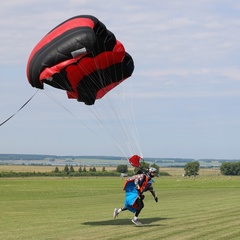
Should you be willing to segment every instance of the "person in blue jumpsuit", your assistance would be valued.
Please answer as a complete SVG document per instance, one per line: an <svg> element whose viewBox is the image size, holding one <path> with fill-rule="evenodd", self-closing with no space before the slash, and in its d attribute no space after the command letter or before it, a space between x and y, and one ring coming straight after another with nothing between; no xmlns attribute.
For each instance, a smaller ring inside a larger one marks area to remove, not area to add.
<svg viewBox="0 0 240 240"><path fill-rule="evenodd" d="M131 221L136 225L141 225L142 223L138 221L138 217L141 211L144 207L144 203L143 201L144 197L143 193L147 191L150 191L156 202L158 202L158 197L157 197L153 188L152 183L154 182L152 178L155 176L156 170L156 169L152 167L151 166L146 173L138 174L135 175L126 180L126 181L124 185L124 189L126 194L124 203L124 207L120 208L115 208L113 214L114 220L118 216L120 212L127 210L132 211L130 212L136 213Z"/></svg>

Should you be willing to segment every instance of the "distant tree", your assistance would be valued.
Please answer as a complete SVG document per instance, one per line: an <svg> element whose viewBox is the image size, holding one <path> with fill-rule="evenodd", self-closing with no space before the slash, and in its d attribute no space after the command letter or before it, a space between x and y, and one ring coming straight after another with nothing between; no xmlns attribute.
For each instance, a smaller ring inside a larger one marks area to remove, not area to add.
<svg viewBox="0 0 240 240"><path fill-rule="evenodd" d="M71 164L69 171L69 172L73 173L71 172L74 172L74 169L72 165Z"/></svg>
<svg viewBox="0 0 240 240"><path fill-rule="evenodd" d="M221 173L224 175L240 175L240 162L236 162L232 163L228 162L225 162L221 164L220 169Z"/></svg>
<svg viewBox="0 0 240 240"><path fill-rule="evenodd" d="M197 176L199 171L200 165L198 161L193 161L195 162L190 162L185 165L184 170L185 170L185 174L183 175L188 176Z"/></svg>
<svg viewBox="0 0 240 240"><path fill-rule="evenodd" d="M128 171L128 166L126 165L120 164L122 165L118 165L116 171L120 173L127 173Z"/></svg>
<svg viewBox="0 0 240 240"><path fill-rule="evenodd" d="M78 172L82 172L82 167L80 166L78 170Z"/></svg>
<svg viewBox="0 0 240 240"><path fill-rule="evenodd" d="M156 174L159 174L159 170L161 168L156 164L152 164L151 167L154 167L156 170Z"/></svg>
<svg viewBox="0 0 240 240"><path fill-rule="evenodd" d="M240 162L235 162L233 163L234 175L240 175Z"/></svg>
<svg viewBox="0 0 240 240"><path fill-rule="evenodd" d="M229 162L225 162L221 164L220 169L220 170L223 175L232 175L232 164Z"/></svg>
<svg viewBox="0 0 240 240"><path fill-rule="evenodd" d="M146 172L149 168L150 166L150 164L144 161L141 161L140 163L140 167L139 168L135 168L134 171L136 173Z"/></svg>
<svg viewBox="0 0 240 240"><path fill-rule="evenodd" d="M96 172L96 168L95 167L91 168L93 167L90 167L89 172Z"/></svg>
<svg viewBox="0 0 240 240"><path fill-rule="evenodd" d="M105 172L106 170L104 166L102 169L102 172Z"/></svg>
<svg viewBox="0 0 240 240"><path fill-rule="evenodd" d="M68 165L65 165L64 170L65 173L69 173L69 169Z"/></svg>
<svg viewBox="0 0 240 240"><path fill-rule="evenodd" d="M59 172L59 168L57 167L55 167L54 173L58 173Z"/></svg>
<svg viewBox="0 0 240 240"><path fill-rule="evenodd" d="M140 162L140 169L144 170L142 171L147 171L149 169L150 165L150 164L144 161Z"/></svg>
<svg viewBox="0 0 240 240"><path fill-rule="evenodd" d="M84 166L83 171L83 172L87 172L86 168Z"/></svg>

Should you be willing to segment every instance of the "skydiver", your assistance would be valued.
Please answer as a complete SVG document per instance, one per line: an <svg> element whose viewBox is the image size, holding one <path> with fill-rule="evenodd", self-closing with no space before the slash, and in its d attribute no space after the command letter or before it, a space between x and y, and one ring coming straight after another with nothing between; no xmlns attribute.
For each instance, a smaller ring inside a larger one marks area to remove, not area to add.
<svg viewBox="0 0 240 240"><path fill-rule="evenodd" d="M158 198L156 195L152 185L154 181L151 179L155 176L156 170L156 169L152 167L151 166L146 173L137 174L127 179L124 185L124 189L126 193L125 201L124 203L124 207L120 208L115 208L113 214L113 218L116 219L120 212L127 210L132 211L130 212L136 213L131 221L136 225L142 225L142 223L138 221L138 217L141 211L144 207L144 203L143 201L144 197L145 197L143 193L147 191L150 191L156 202L158 202Z"/></svg>

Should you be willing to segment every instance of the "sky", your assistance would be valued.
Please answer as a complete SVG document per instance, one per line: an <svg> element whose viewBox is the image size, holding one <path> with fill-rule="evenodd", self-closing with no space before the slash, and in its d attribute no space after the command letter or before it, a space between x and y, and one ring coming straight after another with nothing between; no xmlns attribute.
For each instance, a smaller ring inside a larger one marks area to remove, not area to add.
<svg viewBox="0 0 240 240"><path fill-rule="evenodd" d="M0 15L0 69L1 73L0 84L0 123L15 113L11 119L0 127L0 153L33 154L126 156L138 154L144 157L164 158L223 159L239 159L240 111L240 2L236 0L227 1L223 0L186 0L182 1L174 0L168 1L158 0L148 1L140 0L122 1L94 0L42 0L37 2L33 0L10 0L1 2ZM110 92L93 107L88 108L82 103L68 99L65 92L48 87L38 91L29 84L26 75L26 66L29 55L36 44L53 28L70 17L84 14L93 15L103 22L106 26L124 46L134 59L135 68L132 76L121 84L117 90ZM123 121L117 106L116 119L110 114L109 101L117 102L122 101L127 121ZM17 112L20 107L33 95L32 99L24 108ZM127 103L122 98L122 92L126 95ZM126 131L128 136L123 139Z"/></svg>

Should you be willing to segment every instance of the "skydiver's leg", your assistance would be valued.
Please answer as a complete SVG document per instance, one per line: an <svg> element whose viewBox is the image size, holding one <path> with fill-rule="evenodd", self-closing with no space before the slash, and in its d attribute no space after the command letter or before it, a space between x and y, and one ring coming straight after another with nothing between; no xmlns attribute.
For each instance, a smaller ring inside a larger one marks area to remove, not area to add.
<svg viewBox="0 0 240 240"><path fill-rule="evenodd" d="M122 207L120 212L123 211L127 210L128 209L124 206L125 207Z"/></svg>
<svg viewBox="0 0 240 240"><path fill-rule="evenodd" d="M138 208L136 210L134 217L132 220L133 223L137 225L141 225L142 223L138 221L138 217L141 211L144 207L144 204L142 199L140 198L139 197L136 201L136 202L138 206Z"/></svg>
<svg viewBox="0 0 240 240"><path fill-rule="evenodd" d="M125 206L121 208L115 208L113 214L113 218L116 219L116 218L120 212L127 210L127 209Z"/></svg>
<svg viewBox="0 0 240 240"><path fill-rule="evenodd" d="M144 204L141 198L138 198L136 201L138 208L136 210L135 217L139 217L138 216L143 208L144 208Z"/></svg>

